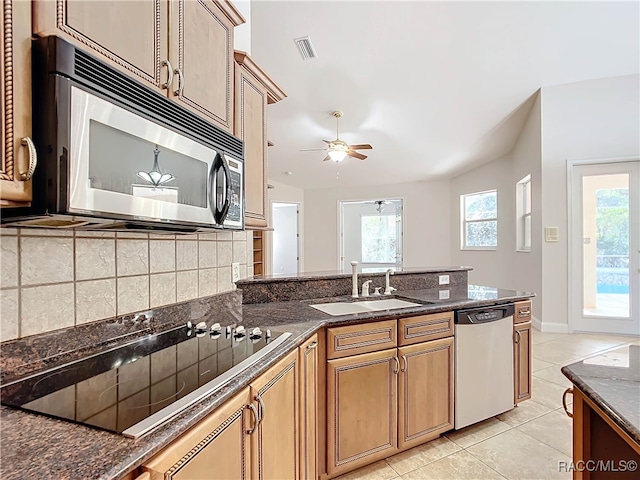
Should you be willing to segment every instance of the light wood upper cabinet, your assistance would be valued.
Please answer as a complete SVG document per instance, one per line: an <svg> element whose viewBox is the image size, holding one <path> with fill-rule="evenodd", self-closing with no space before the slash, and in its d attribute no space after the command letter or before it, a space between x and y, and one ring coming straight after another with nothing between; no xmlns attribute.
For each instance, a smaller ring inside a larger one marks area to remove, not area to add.
<svg viewBox="0 0 640 480"><path fill-rule="evenodd" d="M233 28L245 21L229 2L216 2L209 0L170 0L170 27L169 57L177 76L168 94L184 106L216 123L227 131L233 131L234 66L233 61Z"/></svg>
<svg viewBox="0 0 640 480"><path fill-rule="evenodd" d="M245 144L245 225L252 227L267 227L267 105L281 100L287 96L256 63L245 52L235 51L235 58L236 63L235 72L235 135L244 140Z"/></svg>
<svg viewBox="0 0 640 480"><path fill-rule="evenodd" d="M453 337L398 348L398 353L401 365L398 386L398 432L399 449L406 449L437 437L442 433L453 428L454 424L454 344Z"/></svg>
<svg viewBox="0 0 640 480"><path fill-rule="evenodd" d="M299 347L300 383L300 480L314 480L318 478L317 469L317 428L320 409L318 399L318 336L316 334Z"/></svg>
<svg viewBox="0 0 640 480"><path fill-rule="evenodd" d="M393 349L363 354L327 361L327 474L334 476L389 456L397 451L397 408L396 393L399 364L396 354L397 350Z"/></svg>
<svg viewBox="0 0 640 480"><path fill-rule="evenodd" d="M235 479L242 480L251 478L249 448L249 436L246 432L254 426L255 421L247 407L250 401L249 387L234 397L142 466L140 471L151 473L151 480L220 480Z"/></svg>
<svg viewBox="0 0 640 480"><path fill-rule="evenodd" d="M123 1L49 0L35 0L33 30L38 35L58 35L100 57L108 63L143 81L195 113L229 132L233 130L233 102L234 94L233 71L233 27L246 21L229 1L197 0L145 0Z"/></svg>
<svg viewBox="0 0 640 480"><path fill-rule="evenodd" d="M514 325L514 402L516 404L531 398L531 322L519 323Z"/></svg>
<svg viewBox="0 0 640 480"><path fill-rule="evenodd" d="M35 152L23 138L31 138L31 8L30 2L11 0L4 0L3 8L2 48L0 48L0 56L2 67L0 73L0 87L2 91L2 99L0 103L1 132L2 161L0 165L0 206L27 206L32 199L32 183L29 178L29 172L35 158L30 161L30 154Z"/></svg>
<svg viewBox="0 0 640 480"><path fill-rule="evenodd" d="M261 480L297 479L299 475L299 398L298 394L299 382L298 351L294 350L255 381L251 383L251 398L258 409L260 418L255 433L251 435L252 467L252 479Z"/></svg>
<svg viewBox="0 0 640 480"><path fill-rule="evenodd" d="M161 90L161 84L166 81L168 74L166 67L162 73L162 62L168 59L168 0L106 1L99 2L82 0L34 0L33 5L34 18L33 25L33 32L41 36L52 35L61 36L87 50L102 57L110 63L146 82L151 86Z"/></svg>

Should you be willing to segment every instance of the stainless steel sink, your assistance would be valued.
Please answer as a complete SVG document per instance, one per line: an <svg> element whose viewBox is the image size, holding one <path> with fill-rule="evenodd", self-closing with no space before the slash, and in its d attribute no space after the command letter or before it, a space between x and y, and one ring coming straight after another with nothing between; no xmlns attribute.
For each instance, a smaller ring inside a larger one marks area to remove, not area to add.
<svg viewBox="0 0 640 480"><path fill-rule="evenodd" d="M323 312L334 316L358 313L362 313L385 310L397 309L420 306L423 304L401 300L393 298L394 299L387 299L364 301L360 301L348 303L344 302L339 302L315 304L309 305Z"/></svg>

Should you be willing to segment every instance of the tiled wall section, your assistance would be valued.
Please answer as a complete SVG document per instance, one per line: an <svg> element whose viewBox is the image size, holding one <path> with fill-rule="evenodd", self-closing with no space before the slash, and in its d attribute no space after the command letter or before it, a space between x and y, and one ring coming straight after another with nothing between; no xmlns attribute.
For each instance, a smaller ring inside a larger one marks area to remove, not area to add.
<svg viewBox="0 0 640 480"><path fill-rule="evenodd" d="M224 232L188 235L179 235L23 229L0 229L1 250L0 261L1 278L0 291L0 341L4 341L192 299L233 290L231 265L236 262L240 264L240 279L253 275L251 232Z"/></svg>

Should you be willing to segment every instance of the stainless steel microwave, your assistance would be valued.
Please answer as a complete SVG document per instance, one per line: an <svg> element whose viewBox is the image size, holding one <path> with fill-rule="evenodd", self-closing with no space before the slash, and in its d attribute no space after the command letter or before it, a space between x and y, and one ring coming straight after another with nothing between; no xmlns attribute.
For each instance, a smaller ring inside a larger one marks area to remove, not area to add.
<svg viewBox="0 0 640 480"><path fill-rule="evenodd" d="M195 231L215 228L244 229L244 169L242 141L187 110L160 93L152 90L57 37L34 39L33 76L34 106L33 117L34 143L39 157L34 178L34 198L31 208L3 211L2 223L29 226L117 229L161 229L171 231Z"/></svg>

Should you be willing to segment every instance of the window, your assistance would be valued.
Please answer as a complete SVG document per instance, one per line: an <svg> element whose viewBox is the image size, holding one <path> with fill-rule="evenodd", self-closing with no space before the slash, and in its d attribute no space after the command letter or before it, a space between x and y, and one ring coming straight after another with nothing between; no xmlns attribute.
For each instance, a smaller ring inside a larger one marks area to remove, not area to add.
<svg viewBox="0 0 640 480"><path fill-rule="evenodd" d="M517 230L516 235L517 245L516 247L518 251L530 252L531 248L531 176L527 175L516 184L516 194Z"/></svg>
<svg viewBox="0 0 640 480"><path fill-rule="evenodd" d="M361 259L363 263L395 263L397 254L397 228L396 215L389 214L385 215L361 215Z"/></svg>
<svg viewBox="0 0 640 480"><path fill-rule="evenodd" d="M462 220L461 231L461 248L472 250L495 250L497 246L497 190L492 190L483 192L461 195L461 216Z"/></svg>

